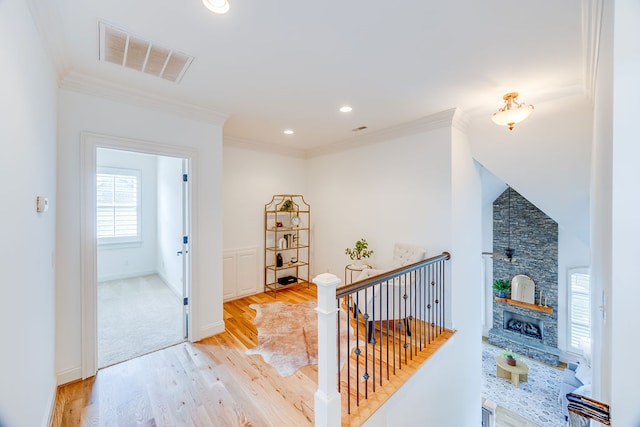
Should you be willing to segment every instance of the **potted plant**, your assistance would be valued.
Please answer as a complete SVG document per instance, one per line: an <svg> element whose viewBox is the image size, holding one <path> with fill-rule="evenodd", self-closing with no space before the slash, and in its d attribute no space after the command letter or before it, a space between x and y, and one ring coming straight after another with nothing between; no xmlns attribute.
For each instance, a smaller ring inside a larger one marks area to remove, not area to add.
<svg viewBox="0 0 640 427"><path fill-rule="evenodd" d="M502 298L506 298L506 293L510 290L511 284L510 286L510 282L501 279L495 280L492 288L498 292L498 297Z"/></svg>
<svg viewBox="0 0 640 427"><path fill-rule="evenodd" d="M501 356L505 358L507 362L508 365L512 366L516 366L517 360L516 362L517 356L517 355L512 349L507 347L504 351L501 352Z"/></svg>
<svg viewBox="0 0 640 427"><path fill-rule="evenodd" d="M292 200L290 199L286 199L288 200L284 200L284 201L280 208L280 211L293 211L294 209L294 205Z"/></svg>
<svg viewBox="0 0 640 427"><path fill-rule="evenodd" d="M369 250L367 241L363 238L359 240L357 240L353 248L346 248L344 253L349 256L351 260L355 261L354 264L358 265L362 263L362 258L367 258L371 256L374 252L373 250Z"/></svg>

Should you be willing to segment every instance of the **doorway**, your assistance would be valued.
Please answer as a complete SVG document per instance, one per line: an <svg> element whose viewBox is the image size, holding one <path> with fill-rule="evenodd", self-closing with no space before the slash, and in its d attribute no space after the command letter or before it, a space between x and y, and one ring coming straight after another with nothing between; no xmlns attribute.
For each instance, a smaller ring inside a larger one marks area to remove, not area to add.
<svg viewBox="0 0 640 427"><path fill-rule="evenodd" d="M183 233L178 247L174 247L168 254L181 261L182 281L182 317L183 333L181 341L188 339L192 336L192 326L189 318L192 309L191 292L191 256L189 235L193 224L191 205L194 201L190 174L194 172L194 160L197 156L197 151L191 148L98 134L87 132L81 132L81 204L80 209L81 231L81 248L80 259L82 287L82 345L81 378L86 379L96 374L98 367L98 279L97 199L96 188L98 166L97 161L98 148L127 151L133 153L156 155L160 158L180 158L181 168L179 178L181 193L182 223ZM164 175L164 169L159 165L158 173ZM146 237L143 230L142 239ZM166 194L161 189L160 194Z"/></svg>
<svg viewBox="0 0 640 427"><path fill-rule="evenodd" d="M188 159L109 148L96 147L96 210L97 356L97 368L103 368L184 341L188 336L186 325L188 313L184 309L187 287L185 238L188 234L187 205L188 180L184 180Z"/></svg>

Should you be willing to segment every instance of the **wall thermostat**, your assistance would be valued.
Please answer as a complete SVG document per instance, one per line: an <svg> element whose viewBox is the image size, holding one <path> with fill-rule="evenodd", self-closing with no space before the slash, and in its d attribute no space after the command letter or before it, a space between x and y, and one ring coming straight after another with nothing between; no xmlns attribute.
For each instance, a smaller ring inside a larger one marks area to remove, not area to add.
<svg viewBox="0 0 640 427"><path fill-rule="evenodd" d="M48 209L48 199L42 196L37 196L36 200L36 204L37 212L46 212Z"/></svg>

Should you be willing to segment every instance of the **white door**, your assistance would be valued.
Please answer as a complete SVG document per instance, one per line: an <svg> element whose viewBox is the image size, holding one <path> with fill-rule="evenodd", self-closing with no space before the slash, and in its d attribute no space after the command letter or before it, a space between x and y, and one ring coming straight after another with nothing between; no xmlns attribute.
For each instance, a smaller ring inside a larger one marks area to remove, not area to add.
<svg viewBox="0 0 640 427"><path fill-rule="evenodd" d="M189 164L188 159L182 159L182 209L182 231L183 235L182 252L182 284L183 306L183 338L188 340L190 306L189 295L189 286L190 258L189 219L190 215L189 208L189 202L190 198L189 187Z"/></svg>

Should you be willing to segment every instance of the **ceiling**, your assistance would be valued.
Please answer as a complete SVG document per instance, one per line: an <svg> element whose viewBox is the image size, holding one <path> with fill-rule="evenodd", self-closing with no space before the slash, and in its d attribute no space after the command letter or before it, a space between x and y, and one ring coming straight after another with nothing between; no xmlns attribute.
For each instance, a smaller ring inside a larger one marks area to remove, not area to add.
<svg viewBox="0 0 640 427"><path fill-rule="evenodd" d="M500 107L503 93L519 90L522 101L538 105L563 96L585 91L581 0L527 2L510 0L409 1L393 2L375 0L321 1L279 0L230 0L230 10L225 16L210 13L199 0L30 0L32 8L45 25L62 83L71 76L85 76L220 113L228 117L224 126L224 137L307 150L344 141L357 135L351 129L367 126L361 133L376 131L456 107L460 108L470 120L489 120L489 115ZM178 83L98 60L98 21L114 25L144 39L195 58ZM345 115L337 110L344 104L352 105L353 111ZM288 128L295 130L293 135L282 134Z"/></svg>

